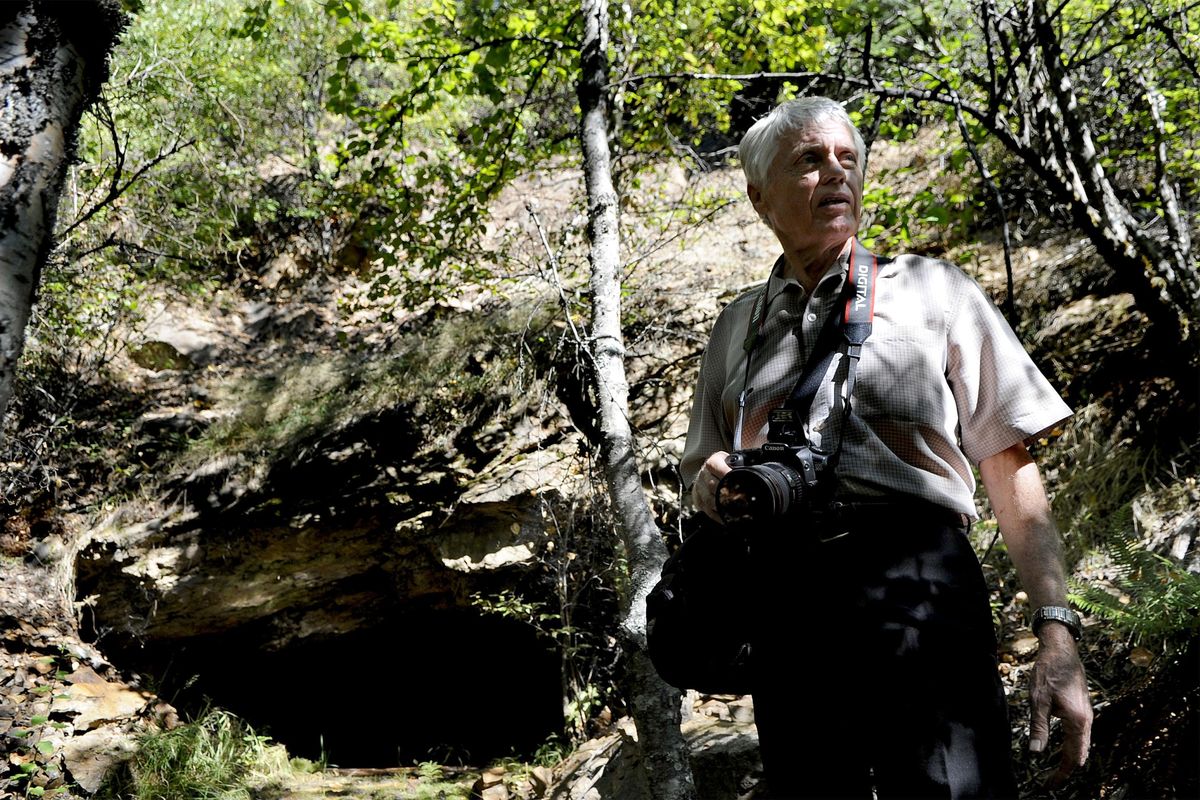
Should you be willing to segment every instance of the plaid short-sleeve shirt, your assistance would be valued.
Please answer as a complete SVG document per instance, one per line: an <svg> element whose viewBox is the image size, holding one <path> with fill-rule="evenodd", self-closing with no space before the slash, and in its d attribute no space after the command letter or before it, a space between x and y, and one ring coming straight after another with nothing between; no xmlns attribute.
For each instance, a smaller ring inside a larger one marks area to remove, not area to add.
<svg viewBox="0 0 1200 800"><path fill-rule="evenodd" d="M950 263L913 255L879 261L873 330L863 349L837 469L839 495L859 497L916 496L976 518L972 464L1034 436L1069 417L1072 412L1033 363L997 309L974 280ZM760 286L736 298L718 317L704 353L680 472L690 486L707 457L716 451L758 447L766 441L768 412L785 402L802 373L820 331L842 292L848 268L845 254L808 296L798 282L781 277L783 260L778 261L766 286L766 316L747 370L744 343ZM805 428L812 445L836 441L843 416L829 413L844 391L846 373L841 342L814 401ZM741 442L734 442L739 396L747 389Z"/></svg>

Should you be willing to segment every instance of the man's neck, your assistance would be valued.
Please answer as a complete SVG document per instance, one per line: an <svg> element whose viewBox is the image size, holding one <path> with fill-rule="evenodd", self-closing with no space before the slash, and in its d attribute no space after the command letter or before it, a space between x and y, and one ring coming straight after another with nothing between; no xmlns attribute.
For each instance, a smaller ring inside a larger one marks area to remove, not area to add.
<svg viewBox="0 0 1200 800"><path fill-rule="evenodd" d="M821 251L817 254L785 253L786 261L782 277L796 279L808 294L812 293L822 278L850 248L852 239L847 239L844 243Z"/></svg>

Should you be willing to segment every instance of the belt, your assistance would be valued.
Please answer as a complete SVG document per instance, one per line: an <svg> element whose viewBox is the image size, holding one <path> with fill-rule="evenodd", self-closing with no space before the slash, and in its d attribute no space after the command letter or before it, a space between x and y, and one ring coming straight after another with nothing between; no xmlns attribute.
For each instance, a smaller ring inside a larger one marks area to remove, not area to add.
<svg viewBox="0 0 1200 800"><path fill-rule="evenodd" d="M885 500L851 499L834 501L816 517L816 540L821 543L828 543L846 537L867 526L874 524L893 524L913 519L940 524L950 527L967 527L970 519L962 513L931 502L915 499Z"/></svg>

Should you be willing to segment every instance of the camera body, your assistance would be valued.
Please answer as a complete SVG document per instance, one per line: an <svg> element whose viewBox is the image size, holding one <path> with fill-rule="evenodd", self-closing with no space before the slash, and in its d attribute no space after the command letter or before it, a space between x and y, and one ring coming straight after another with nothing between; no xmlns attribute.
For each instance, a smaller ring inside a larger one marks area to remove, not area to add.
<svg viewBox="0 0 1200 800"><path fill-rule="evenodd" d="M810 446L804 435L802 425L795 410L786 408L771 410L768 420L768 441L759 448L739 450L730 454L725 461L732 469L719 482L716 495L717 510L726 525L735 526L776 521L801 514L810 509L817 494L826 482L823 478L829 460L827 454Z"/></svg>

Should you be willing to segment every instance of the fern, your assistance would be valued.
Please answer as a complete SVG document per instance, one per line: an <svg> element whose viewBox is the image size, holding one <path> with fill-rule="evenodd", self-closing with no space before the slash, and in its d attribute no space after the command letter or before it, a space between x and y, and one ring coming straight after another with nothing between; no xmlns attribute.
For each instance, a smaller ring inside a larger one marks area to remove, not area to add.
<svg viewBox="0 0 1200 800"><path fill-rule="evenodd" d="M1072 602L1082 610L1109 622L1118 630L1143 638L1157 638L1172 640L1191 637L1200 629L1200 574L1189 572L1177 561L1147 550L1140 541L1127 535L1111 537L1106 548L1117 569L1117 577L1110 583L1073 581Z"/></svg>

